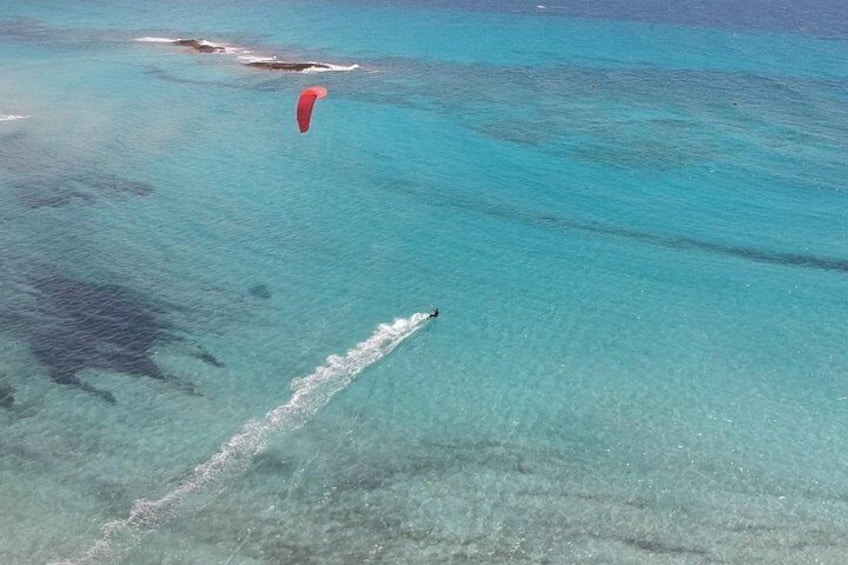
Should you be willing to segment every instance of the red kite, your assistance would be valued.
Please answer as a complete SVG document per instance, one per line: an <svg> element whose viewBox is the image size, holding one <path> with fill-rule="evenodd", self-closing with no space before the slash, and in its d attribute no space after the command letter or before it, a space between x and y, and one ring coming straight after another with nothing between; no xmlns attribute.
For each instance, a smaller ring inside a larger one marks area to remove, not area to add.
<svg viewBox="0 0 848 565"><path fill-rule="evenodd" d="M300 95L297 105L297 120L300 132L303 133L307 132L309 128L314 104L316 100L326 97L327 93L325 88L318 86L314 86L305 89Z"/></svg>

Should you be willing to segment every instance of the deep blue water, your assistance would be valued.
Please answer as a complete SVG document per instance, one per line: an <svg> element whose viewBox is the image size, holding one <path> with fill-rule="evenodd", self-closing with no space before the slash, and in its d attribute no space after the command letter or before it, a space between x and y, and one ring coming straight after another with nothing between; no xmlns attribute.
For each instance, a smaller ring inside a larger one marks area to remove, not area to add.
<svg viewBox="0 0 848 565"><path fill-rule="evenodd" d="M220 2L0 3L0 441L0 563L843 563L848 525L846 454L848 274L848 170L848 51L845 7L837 3L621 2ZM307 135L298 132L293 113L299 91L316 83L328 88ZM331 66L330 72L276 72L247 67L248 56ZM228 52L202 53L167 41L202 37Z"/></svg>
<svg viewBox="0 0 848 565"><path fill-rule="evenodd" d="M395 3L384 0L370 0L371 4L388 7L393 5L424 6L428 8L512 13L551 17L582 18L596 18L604 20L629 21L727 29L740 31L763 30L796 33L824 38L845 39L848 32L848 12L843 3L836 0L819 0L797 3L774 0L751 0L744 2L725 0L676 1L644 0L580 0L565 2L517 2L513 0L468 0L458 3L445 0L431 0L425 3L418 0L401 0Z"/></svg>

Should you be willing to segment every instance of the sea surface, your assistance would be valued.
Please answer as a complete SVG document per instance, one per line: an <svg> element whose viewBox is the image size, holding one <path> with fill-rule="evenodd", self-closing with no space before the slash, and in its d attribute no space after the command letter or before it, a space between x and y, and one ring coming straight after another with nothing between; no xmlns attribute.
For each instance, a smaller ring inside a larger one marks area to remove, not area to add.
<svg viewBox="0 0 848 565"><path fill-rule="evenodd" d="M0 1L0 560L1 564L422 564L845 564L848 542L848 9L844 1L532 0ZM330 94L316 103L309 133L299 134L294 113L299 92L319 84ZM304 63L299 72L259 69L250 62Z"/></svg>

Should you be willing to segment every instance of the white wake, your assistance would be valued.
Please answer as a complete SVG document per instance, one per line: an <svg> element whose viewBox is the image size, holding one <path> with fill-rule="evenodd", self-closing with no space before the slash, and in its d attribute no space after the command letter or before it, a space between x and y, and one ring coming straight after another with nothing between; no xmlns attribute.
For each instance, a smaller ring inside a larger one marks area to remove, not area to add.
<svg viewBox="0 0 848 565"><path fill-rule="evenodd" d="M249 422L221 446L212 457L195 467L193 473L173 490L158 499L136 499L127 517L109 522L101 528L101 537L79 558L56 561L54 565L77 565L116 560L135 546L143 536L176 514L179 504L193 494L202 490L212 483L244 468L256 454L264 450L276 433L299 428L305 424L338 392L350 384L359 373L388 354L421 327L428 318L427 314L417 313L406 319L399 319L391 324L381 324L370 338L358 344L343 355L332 355L309 376L296 379L291 383L293 393L289 401L269 411L263 419Z"/></svg>

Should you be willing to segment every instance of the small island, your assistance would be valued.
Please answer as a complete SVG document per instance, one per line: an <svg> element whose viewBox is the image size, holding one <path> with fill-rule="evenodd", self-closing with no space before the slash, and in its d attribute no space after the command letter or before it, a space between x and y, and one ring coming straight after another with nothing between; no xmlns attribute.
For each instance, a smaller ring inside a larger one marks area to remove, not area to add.
<svg viewBox="0 0 848 565"><path fill-rule="evenodd" d="M171 42L174 45L188 47L202 53L224 53L226 50L225 46L210 43L201 39L177 39Z"/></svg>

